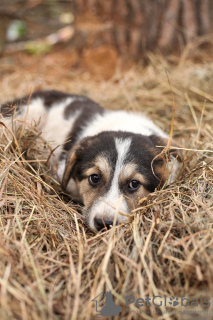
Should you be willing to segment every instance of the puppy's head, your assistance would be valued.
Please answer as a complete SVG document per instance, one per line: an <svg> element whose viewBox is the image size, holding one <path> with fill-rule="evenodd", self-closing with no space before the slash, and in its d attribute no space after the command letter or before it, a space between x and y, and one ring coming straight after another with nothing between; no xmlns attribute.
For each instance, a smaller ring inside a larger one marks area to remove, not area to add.
<svg viewBox="0 0 213 320"><path fill-rule="evenodd" d="M95 136L86 138L77 145L73 147L68 156L67 163L63 178L62 185L65 190L71 179L75 181L84 204L83 216L86 222L89 226L98 231L113 224L114 218L116 214L116 223L121 223L127 221L131 212L138 205L138 200L146 196L161 184L162 186L166 181L170 183L174 181L177 175L179 165L179 161L175 157L177 152L174 150L169 164L166 168L166 158L157 155L161 153L162 149L156 147L156 145L165 145L166 142L160 138L155 136L143 136L139 134L134 134L126 132L103 132Z"/></svg>

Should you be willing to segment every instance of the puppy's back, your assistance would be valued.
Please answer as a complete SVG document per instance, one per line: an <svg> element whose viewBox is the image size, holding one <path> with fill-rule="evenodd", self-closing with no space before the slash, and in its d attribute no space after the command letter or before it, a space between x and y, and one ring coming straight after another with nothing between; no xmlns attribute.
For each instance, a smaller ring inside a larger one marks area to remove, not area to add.
<svg viewBox="0 0 213 320"><path fill-rule="evenodd" d="M36 125L38 130L41 131L44 139L49 142L50 146L54 149L58 147L54 154L59 158L63 148L70 149L74 141L73 137L79 132L87 120L96 113L101 113L103 109L97 104L88 98L83 96L65 93L58 91L53 90L49 91L37 91L32 94L1 105L0 110L5 122L10 125L12 121L15 122L15 126L19 127L22 123L28 127L32 125Z"/></svg>

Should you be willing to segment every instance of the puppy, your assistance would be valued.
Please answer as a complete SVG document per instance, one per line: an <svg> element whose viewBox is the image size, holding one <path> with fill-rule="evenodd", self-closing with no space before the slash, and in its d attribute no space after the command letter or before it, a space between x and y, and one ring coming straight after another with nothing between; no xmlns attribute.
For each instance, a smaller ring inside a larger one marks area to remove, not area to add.
<svg viewBox="0 0 213 320"><path fill-rule="evenodd" d="M1 113L8 123L12 114L14 120L27 125L37 123L44 139L48 142L52 149L52 167L55 159L57 163L57 176L64 190L68 192L74 200L84 204L83 215L86 223L92 228L97 231L111 226L116 215L116 223L121 223L127 221L132 210L137 206L139 199L147 196L150 192L154 192L156 188L173 182L177 178L180 168L181 157L176 150L171 150L167 158L160 154L164 148L155 147L167 145L168 136L149 119L142 114L125 111L115 111L105 110L91 100L83 96L74 95L56 91L41 91L34 93L30 96L1 105Z"/></svg>

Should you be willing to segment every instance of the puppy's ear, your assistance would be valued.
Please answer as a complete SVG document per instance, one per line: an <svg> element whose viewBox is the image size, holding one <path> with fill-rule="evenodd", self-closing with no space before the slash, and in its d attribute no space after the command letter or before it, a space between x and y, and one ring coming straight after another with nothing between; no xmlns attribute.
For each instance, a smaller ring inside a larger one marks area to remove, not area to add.
<svg viewBox="0 0 213 320"><path fill-rule="evenodd" d="M174 157L175 158L180 162L183 162L183 156L181 150L174 148L173 148L169 150L169 155Z"/></svg>
<svg viewBox="0 0 213 320"><path fill-rule="evenodd" d="M66 166L65 169L62 180L62 187L65 191L70 179L70 178L74 176L76 171L75 169L77 164L84 158L84 155L88 147L89 148L90 148L92 144L96 141L96 137L92 137L87 137L81 140L81 142L77 144L73 147L71 149L67 156Z"/></svg>
<svg viewBox="0 0 213 320"><path fill-rule="evenodd" d="M81 149L79 144L75 146L71 149L71 150L68 155L65 169L62 180L62 187L65 191L73 172L73 169L75 165L76 164L78 159L77 154L77 150Z"/></svg>
<svg viewBox="0 0 213 320"><path fill-rule="evenodd" d="M183 162L183 158L181 150L175 148L170 148L170 150L167 150L167 148L163 146L167 146L167 141L166 139L153 137L154 139L155 146L162 146L163 149L157 148L155 148L155 153L157 149L158 150L159 150L153 160L152 165L152 169L155 176L156 177L160 180L160 184L162 185L166 180L168 185L169 184L175 181L179 175L181 171L182 165L181 167L181 162Z"/></svg>
<svg viewBox="0 0 213 320"><path fill-rule="evenodd" d="M170 158L171 156L173 160L175 158L180 162L184 161L183 160L183 156L181 150L174 147L167 150L166 145L167 147L168 140L164 138L158 137L154 135L150 137L151 138L156 147L157 146L162 146L162 150L161 148L157 148L154 150L157 150L156 156L157 156L156 158L160 160L160 159L161 158L165 160L170 160ZM158 157L160 156L160 158ZM166 147L163 147L164 146Z"/></svg>

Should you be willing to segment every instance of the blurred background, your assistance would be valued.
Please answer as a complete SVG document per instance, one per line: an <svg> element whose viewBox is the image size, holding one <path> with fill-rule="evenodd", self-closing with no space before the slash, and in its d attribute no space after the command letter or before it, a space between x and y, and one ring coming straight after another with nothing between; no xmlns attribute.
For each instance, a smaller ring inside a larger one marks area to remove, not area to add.
<svg viewBox="0 0 213 320"><path fill-rule="evenodd" d="M162 55L170 58L179 57L184 54L187 58L200 59L202 49L202 58L206 60L212 58L213 5L213 0L153 0L149 1L141 0L55 0L0 0L0 56L12 56L20 54L35 56L59 52L60 59L66 60L66 68L80 68L101 79L108 79L113 76L117 68L124 70L128 69L137 62L145 64L149 62L149 52ZM64 56L60 56L63 50Z"/></svg>

